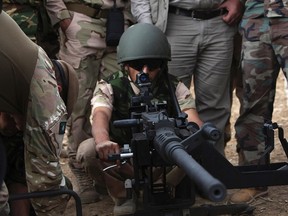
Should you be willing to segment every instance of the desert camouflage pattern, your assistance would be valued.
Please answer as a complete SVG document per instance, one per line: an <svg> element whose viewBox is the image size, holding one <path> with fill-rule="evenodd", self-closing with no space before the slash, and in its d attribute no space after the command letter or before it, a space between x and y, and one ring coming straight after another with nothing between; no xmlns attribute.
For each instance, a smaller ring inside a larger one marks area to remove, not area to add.
<svg viewBox="0 0 288 216"><path fill-rule="evenodd" d="M65 129L65 124L67 116L66 108L59 94L56 80L52 64L49 58L39 46L39 52L36 67L30 85L30 92L28 106L26 126L24 135L25 151L25 157L26 179L29 192L36 191L54 190L60 188L60 186L65 186L65 181L59 161L60 153L62 147L61 143ZM32 199L32 204L37 215L53 216L63 214L68 200L68 195L63 195L58 197L45 197Z"/></svg>
<svg viewBox="0 0 288 216"><path fill-rule="evenodd" d="M8 190L5 183L3 182L0 189L0 215L3 216L9 216L10 210L8 202Z"/></svg>
<svg viewBox="0 0 288 216"><path fill-rule="evenodd" d="M262 16L258 18L250 18L246 15L243 19L240 25L241 33L243 38L242 55L243 83L243 105L241 108L241 113L235 124L237 142L237 146L239 154L239 162L241 165L246 164L253 164L258 163L261 156L265 148L265 137L263 133L263 124L271 119L272 117L276 80L281 67L287 78L288 66L288 51L287 46L288 42L287 38L288 30L288 18L276 18L270 19L267 17ZM264 4L253 0L255 9L255 14L264 8ZM252 1L247 1L248 8L251 6L247 13L253 14L252 5ZM283 7L278 8L283 9Z"/></svg>

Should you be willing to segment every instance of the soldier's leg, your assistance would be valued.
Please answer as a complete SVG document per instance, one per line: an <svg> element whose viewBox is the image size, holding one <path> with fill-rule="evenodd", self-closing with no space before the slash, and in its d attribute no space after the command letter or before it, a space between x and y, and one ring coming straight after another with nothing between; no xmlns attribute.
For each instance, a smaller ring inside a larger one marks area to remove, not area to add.
<svg viewBox="0 0 288 216"><path fill-rule="evenodd" d="M91 105L90 105L94 89L96 85L97 79L98 77L101 60L94 55L91 55L81 60L79 67L76 71L78 78L79 84L79 88L78 99L74 107L73 111L71 115L71 124L70 133L67 134L69 142L68 152L69 158L75 159L78 147L81 142L87 139L92 137L91 132L91 126L89 118L91 111Z"/></svg>
<svg viewBox="0 0 288 216"><path fill-rule="evenodd" d="M109 169L104 172L103 169L116 163L110 162L105 162L98 159L96 157L95 143L93 138L84 141L80 145L77 154L77 158L85 168L86 172L90 175L98 187L101 187L103 191L103 187L104 183L109 194L113 200L115 204L114 209L114 215L122 215L134 213L136 206L135 202L136 196L132 192L132 199L127 197L127 192L124 183L126 179L133 179L133 167L131 164L127 163L121 166L120 168L116 167Z"/></svg>
<svg viewBox="0 0 288 216"><path fill-rule="evenodd" d="M203 42L214 41L202 47L196 70L195 69L194 81L196 100L196 105L200 118L205 122L212 122L223 134L220 139L216 144L215 147L221 154L225 155L224 150L225 141L224 140L225 127L230 117L231 111L230 81L231 71L231 64L233 52L233 39L237 28L229 27L220 19L211 19L207 26L211 25L216 26L212 34L212 32L203 38ZM224 35L220 32L224 30L228 33ZM216 54L218 57L214 58Z"/></svg>
<svg viewBox="0 0 288 216"><path fill-rule="evenodd" d="M91 177L90 183L91 182L92 182L90 186L94 186L99 194L107 194L107 191L104 179L104 174L100 167L98 165L95 147L95 143L94 138L91 138L84 141L80 144L78 149L76 158L79 163L81 164L81 168L84 168L84 170L88 175L90 180Z"/></svg>
<svg viewBox="0 0 288 216"><path fill-rule="evenodd" d="M241 105L242 92L241 94L242 84L242 79L240 63L241 55L242 40L241 35L237 32L234 38L234 48L232 61L231 68L230 88L230 92L231 104L232 107L233 95L234 90L236 91L236 95ZM225 146L225 148L227 144L231 139L231 127L230 118L229 118L225 126L224 138Z"/></svg>
<svg viewBox="0 0 288 216"><path fill-rule="evenodd" d="M74 120L72 124L71 133L73 137L73 141L69 143L69 149L70 167L75 176L76 176L79 187L79 195L83 202L88 203L94 202L100 200L99 193L103 193L102 184L98 184L95 178L95 185L91 184L91 180L89 176L85 171L84 167L75 160L75 151L78 155L78 146L83 140L91 138L91 125L89 119L91 111L90 102L94 89L92 86L96 87L96 83L91 82L86 88L82 88L86 85L80 86L81 90L79 96L79 109L74 110L74 113L78 113L78 114L82 112L82 116L86 116L81 118L81 115L78 115L77 121L74 114ZM93 59L86 62L86 71L80 73L79 79L85 75L87 79L93 80L94 79L93 75L99 77L99 79L107 77L121 68L117 65L115 48L107 48L103 54L100 60ZM80 132L81 128L81 124L83 124L82 131L86 132L89 131L89 136L79 137ZM87 107L83 109L83 104L87 104ZM86 102L85 95L87 95L88 100ZM90 67L91 72L87 73L87 72ZM100 74L95 74L98 70ZM81 62L80 67L83 64L85 63ZM89 172L89 168L85 170ZM78 139L74 137L76 135ZM86 110L84 114L83 112Z"/></svg>
<svg viewBox="0 0 288 216"><path fill-rule="evenodd" d="M237 149L239 156L239 164L242 165L261 164L265 163L265 157L262 157L265 149L265 136L263 132L263 126L266 121L270 121L272 117L274 97L275 97L275 87L277 78L279 71L279 65L275 54L271 45L270 35L269 31L270 25L269 20L265 18L242 21L243 37L243 58L242 62L243 76L243 91L242 106L240 110L240 115L235 124L237 144ZM267 188L250 188L246 189L242 189L231 196L230 201L233 203L248 203L252 201L257 197L267 195ZM251 25L255 26L255 28L251 29ZM249 38L244 37L250 34ZM248 40L253 37L252 41Z"/></svg>
<svg viewBox="0 0 288 216"><path fill-rule="evenodd" d="M73 174L75 175L79 190L77 192L81 199L82 203L91 203L99 201L99 195L93 186L92 182L82 166L76 159L78 148L81 142L92 137L91 132L91 126L89 118L90 118L91 108L90 101L91 101L93 92L96 85L101 60L94 55L91 55L81 60L79 67L76 71L78 77L79 85L79 90L78 99L74 107L73 111L69 120L71 124L67 131L68 144L68 148L69 166Z"/></svg>
<svg viewBox="0 0 288 216"><path fill-rule="evenodd" d="M264 32L261 37L259 36L258 40L249 41L243 37L243 58L242 62L243 76L243 96L242 101L243 101L239 116L235 124L237 143L237 147L244 157L240 165L246 165L258 163L265 147L265 138L263 132L263 126L265 122L271 120L273 108L273 103L275 95L275 86L280 67L275 56L274 52L271 48L270 41L266 41L264 35L270 33ZM262 19L251 24L257 25L257 29L259 29L269 25L268 19ZM249 32L249 34L254 35L254 34L261 35L259 32ZM242 28L247 32L249 27L246 27L247 29Z"/></svg>

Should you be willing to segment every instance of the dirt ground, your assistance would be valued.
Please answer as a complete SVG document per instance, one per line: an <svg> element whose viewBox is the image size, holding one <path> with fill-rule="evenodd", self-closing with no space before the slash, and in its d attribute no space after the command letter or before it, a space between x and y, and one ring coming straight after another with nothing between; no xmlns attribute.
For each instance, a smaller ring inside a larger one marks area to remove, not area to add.
<svg viewBox="0 0 288 216"><path fill-rule="evenodd" d="M288 216L288 186L273 186L274 187L269 187L269 195L266 197L257 199L249 205L256 207L253 215L258 216ZM276 100L274 105L274 109L273 122L276 122L284 128L284 138L288 137L288 108L286 96L285 92L284 79L282 74L279 75L276 96ZM83 216L105 216L112 215L113 203L111 199L107 195L102 201L92 204L82 205ZM237 165L238 156L235 152L235 146L236 142L234 138L233 138L235 134L233 126L232 129L232 138L225 149L227 158L232 164ZM286 162L287 158L285 155L280 143L277 137L275 139L275 149L271 155L271 162ZM62 165L64 173L71 179L75 190L77 190L77 185L74 177L69 168L67 164L67 159L62 159ZM234 95L232 111L231 123L232 127L238 115L239 105L237 98L236 99ZM72 216L76 215L75 204L74 200L72 198L69 203L66 211L65 216ZM228 196L237 189L232 190L228 190ZM203 203L203 199L199 202ZM288 185L288 178L287 180L287 185ZM195 207L197 204L196 200ZM206 202L210 204L212 203Z"/></svg>

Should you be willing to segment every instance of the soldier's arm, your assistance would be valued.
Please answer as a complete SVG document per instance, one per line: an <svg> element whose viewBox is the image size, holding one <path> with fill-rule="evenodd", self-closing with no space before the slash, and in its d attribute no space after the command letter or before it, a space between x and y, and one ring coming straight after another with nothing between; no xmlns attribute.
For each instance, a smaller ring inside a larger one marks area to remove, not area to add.
<svg viewBox="0 0 288 216"><path fill-rule="evenodd" d="M219 8L223 8L227 10L228 12L222 17L224 22L225 22L230 25L233 25L238 23L241 19L244 11L244 7L243 0L226 0L219 6ZM244 0L245 1L247 0Z"/></svg>
<svg viewBox="0 0 288 216"><path fill-rule="evenodd" d="M132 14L137 21L137 22L142 23L147 23L152 24L151 10L149 2L149 0L131 0L131 10Z"/></svg>
<svg viewBox="0 0 288 216"><path fill-rule="evenodd" d="M62 0L46 0L46 2L45 6L48 14L51 20L52 25L54 26L58 24L64 32L70 24L72 18L65 4Z"/></svg>
<svg viewBox="0 0 288 216"><path fill-rule="evenodd" d="M108 160L108 154L117 154L121 151L117 143L111 141L109 135L109 123L111 119L112 112L113 106L113 91L111 85L102 80L97 83L97 86L93 94L93 97L91 101L92 109L90 120L92 125L92 134L94 138L96 146L95 147L97 153L100 159Z"/></svg>
<svg viewBox="0 0 288 216"><path fill-rule="evenodd" d="M118 154L120 153L120 149L118 144L110 140L109 135L109 124L111 117L111 111L109 108L105 107L98 107L93 110L92 131L96 146L96 152L97 152L100 159L106 160L108 159L108 155L114 154Z"/></svg>
<svg viewBox="0 0 288 216"><path fill-rule="evenodd" d="M187 122L193 122L197 123L199 127L201 127L203 123L199 116L197 111L196 110L196 106L195 101L189 89L181 82L178 83L175 93L181 110L181 111L186 113L188 116L187 120L189 121Z"/></svg>

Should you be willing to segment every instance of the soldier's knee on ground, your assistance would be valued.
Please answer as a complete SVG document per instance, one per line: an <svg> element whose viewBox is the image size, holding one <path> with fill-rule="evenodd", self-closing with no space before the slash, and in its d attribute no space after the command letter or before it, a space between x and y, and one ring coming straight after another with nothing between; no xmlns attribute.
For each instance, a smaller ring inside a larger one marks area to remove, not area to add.
<svg viewBox="0 0 288 216"><path fill-rule="evenodd" d="M78 150L77 149L76 161L79 162L86 172L94 181L94 183L98 192L102 194L102 193L106 194L106 188L104 179L104 175L102 170L102 166L100 166L97 157L97 155L95 147L95 143L94 138L90 138L80 143Z"/></svg>

